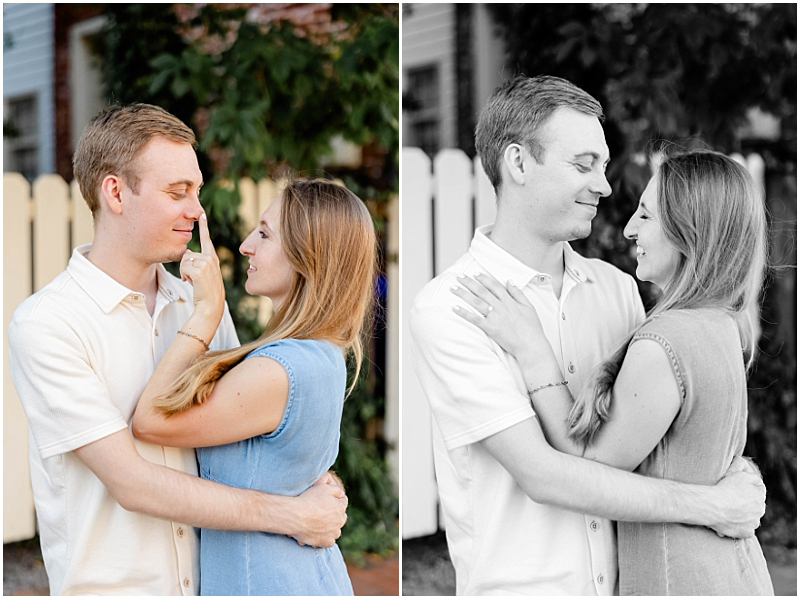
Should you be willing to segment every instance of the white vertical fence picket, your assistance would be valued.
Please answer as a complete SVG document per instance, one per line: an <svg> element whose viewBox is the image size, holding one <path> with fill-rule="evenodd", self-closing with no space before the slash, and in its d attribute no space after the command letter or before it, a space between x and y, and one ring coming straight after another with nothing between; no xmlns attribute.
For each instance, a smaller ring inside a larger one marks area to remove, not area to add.
<svg viewBox="0 0 800 599"><path fill-rule="evenodd" d="M402 152L402 191L400 263L402 284L401 289L401 409L404 434L401 443L401 477L402 482L401 521L403 539L434 533L438 527L437 516L438 496L433 468L431 428L431 415L421 388L412 368L412 351L407 315L415 295L434 274L433 259L433 230L431 161L421 149L405 147Z"/></svg>
<svg viewBox="0 0 800 599"><path fill-rule="evenodd" d="M3 363L4 367L3 388L3 543L32 538L35 533L35 516L28 458L28 427L25 415L9 375L9 363L7 331L14 309L32 292L31 267L31 219L30 186L22 175L8 172L3 179L3 251L4 259L3 282Z"/></svg>
<svg viewBox="0 0 800 599"><path fill-rule="evenodd" d="M70 250L69 245L69 187L59 175L45 175L38 178L33 184L34 224L34 291L38 291L61 272L68 262Z"/></svg>
<svg viewBox="0 0 800 599"><path fill-rule="evenodd" d="M434 235L435 253L435 265L437 274L455 262L468 248L472 235L472 208L473 184L472 161L459 149L446 149L438 153L434 160L434 222L436 230Z"/></svg>

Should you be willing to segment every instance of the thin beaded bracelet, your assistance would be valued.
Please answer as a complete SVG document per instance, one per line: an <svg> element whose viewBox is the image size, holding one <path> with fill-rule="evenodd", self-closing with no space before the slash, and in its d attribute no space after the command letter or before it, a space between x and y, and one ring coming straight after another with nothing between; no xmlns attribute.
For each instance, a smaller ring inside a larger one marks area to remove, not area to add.
<svg viewBox="0 0 800 599"><path fill-rule="evenodd" d="M528 395L532 397L534 393L541 390L549 387L564 386L569 383L566 381L560 381L562 382L551 383L539 386L530 391L528 391Z"/></svg>
<svg viewBox="0 0 800 599"><path fill-rule="evenodd" d="M178 334L182 334L186 336L191 337L199 341L205 346L206 350L209 350L210 348L209 344L204 340L194 334L188 333L182 330L177 331Z"/></svg>

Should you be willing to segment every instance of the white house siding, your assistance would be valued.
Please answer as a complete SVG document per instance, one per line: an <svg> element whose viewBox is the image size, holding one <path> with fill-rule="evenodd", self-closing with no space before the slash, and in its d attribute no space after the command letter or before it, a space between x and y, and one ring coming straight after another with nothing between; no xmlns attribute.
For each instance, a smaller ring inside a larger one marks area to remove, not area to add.
<svg viewBox="0 0 800 599"><path fill-rule="evenodd" d="M434 64L438 65L441 107L441 134L440 141L443 148L457 147L456 119L457 108L455 95L457 87L455 77L455 4L419 4L403 5L402 30L402 62L404 75L409 69Z"/></svg>
<svg viewBox="0 0 800 599"><path fill-rule="evenodd" d="M37 98L39 173L54 173L55 152L54 93L54 4L3 4L3 27L4 41L3 64L3 85L4 111L8 100L36 94Z"/></svg>
<svg viewBox="0 0 800 599"><path fill-rule="evenodd" d="M506 68L503 41L494 30L494 24L485 4L474 4L474 58L475 62L474 103L476 113L480 111L496 88L513 74L510 69Z"/></svg>

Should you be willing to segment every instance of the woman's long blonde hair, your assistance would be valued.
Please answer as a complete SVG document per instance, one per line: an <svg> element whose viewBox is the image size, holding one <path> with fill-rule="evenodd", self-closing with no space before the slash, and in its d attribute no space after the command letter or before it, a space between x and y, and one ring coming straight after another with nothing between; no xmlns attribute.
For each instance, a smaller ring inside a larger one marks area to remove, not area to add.
<svg viewBox="0 0 800 599"><path fill-rule="evenodd" d="M665 159L657 171L658 216L666 238L679 253L679 262L675 275L666 286L661 297L639 328L667 310L694 308L717 308L730 313L737 322L747 369L753 364L756 348L756 325L750 317L758 301L765 274L767 250L766 216L762 194L745 168L728 156L708 150L695 150L673 155ZM590 444L601 424L608 419L614 384L636 328L625 340L612 356L600 366L594 380L578 395L568 418L569 436L580 443Z"/></svg>
<svg viewBox="0 0 800 599"><path fill-rule="evenodd" d="M338 345L347 354L353 353L355 372L349 393L357 380L363 356L363 339L370 325L375 296L375 278L377 270L377 246L373 221L364 203L345 187L326 180L317 180L290 182L280 196L280 233L282 248L295 272L291 288L285 301L276 310L260 338L235 349L209 352L195 361L164 394L154 399L154 406L169 415L179 413L206 399L221 376L240 362L253 350L268 342L287 338L325 340Z"/></svg>

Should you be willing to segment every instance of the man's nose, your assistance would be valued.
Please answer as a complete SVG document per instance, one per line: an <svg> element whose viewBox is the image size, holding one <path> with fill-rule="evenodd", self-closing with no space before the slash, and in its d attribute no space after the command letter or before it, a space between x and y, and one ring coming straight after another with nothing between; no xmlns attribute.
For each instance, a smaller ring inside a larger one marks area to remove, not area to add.
<svg viewBox="0 0 800 599"><path fill-rule="evenodd" d="M200 202L199 197L199 192L193 194L193 199L188 208L187 209L187 216L194 220L199 220L200 216L205 212Z"/></svg>
<svg viewBox="0 0 800 599"><path fill-rule="evenodd" d="M601 197L606 197L610 195L612 191L612 189L606 177L605 173L601 173L594 183L592 187L592 191L596 193Z"/></svg>

